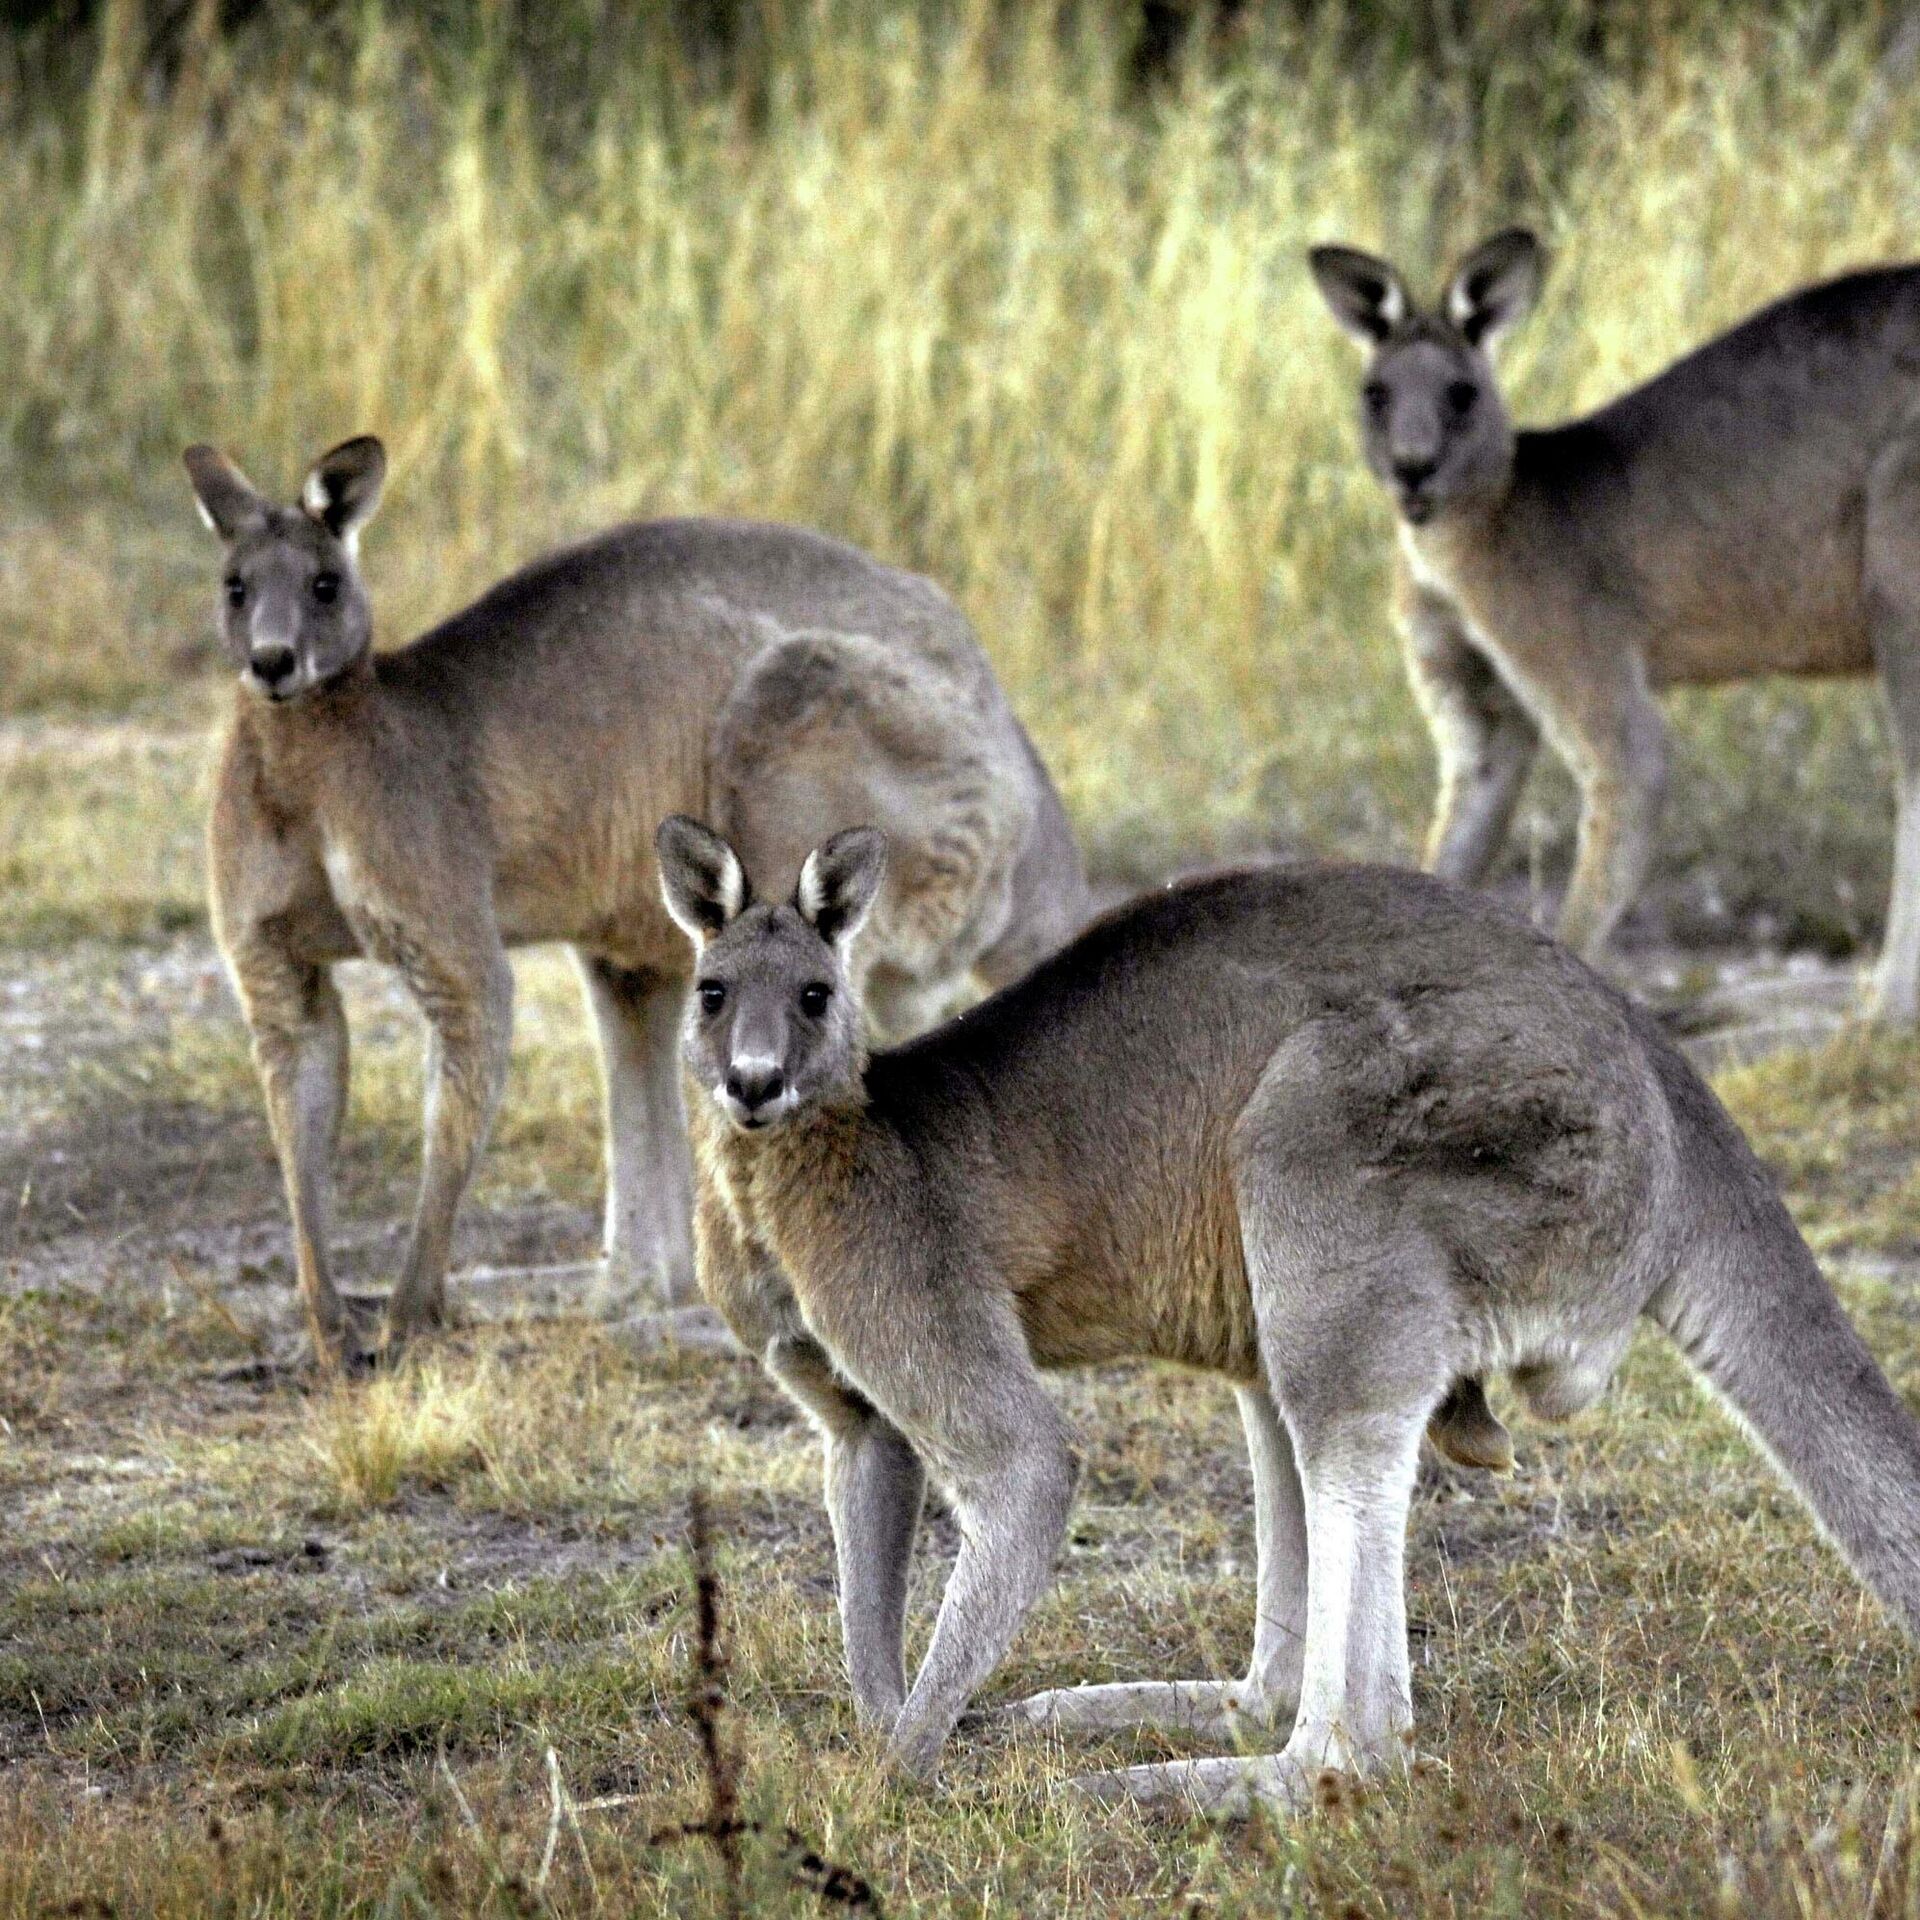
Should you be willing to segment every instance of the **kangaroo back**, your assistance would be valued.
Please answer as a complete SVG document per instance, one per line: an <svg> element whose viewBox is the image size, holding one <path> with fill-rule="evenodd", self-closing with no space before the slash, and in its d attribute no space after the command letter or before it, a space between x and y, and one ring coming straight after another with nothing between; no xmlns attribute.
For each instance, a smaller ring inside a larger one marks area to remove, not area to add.
<svg viewBox="0 0 1920 1920"><path fill-rule="evenodd" d="M1915 1639L1920 1639L1920 1429L1855 1331L1761 1167L1732 1123L1692 1074L1681 1067L1667 1085L1694 1162L1689 1195L1696 1216L1691 1253L1649 1308L1708 1382L1730 1404L1851 1566Z"/></svg>

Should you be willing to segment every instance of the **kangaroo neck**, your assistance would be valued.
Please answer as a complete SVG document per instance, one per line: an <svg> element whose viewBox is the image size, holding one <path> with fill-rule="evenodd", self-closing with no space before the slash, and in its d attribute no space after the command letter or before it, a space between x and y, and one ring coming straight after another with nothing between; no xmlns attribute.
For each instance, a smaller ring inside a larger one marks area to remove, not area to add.
<svg viewBox="0 0 1920 1920"><path fill-rule="evenodd" d="M240 724L270 779L311 780L315 773L357 756L370 743L379 694L370 650L328 681L286 702L277 703L239 692Z"/></svg>
<svg viewBox="0 0 1920 1920"><path fill-rule="evenodd" d="M1513 490L1510 466L1498 482L1449 503L1444 511L1423 526L1401 521L1399 536L1401 548L1415 580L1453 590L1472 579L1499 551Z"/></svg>
<svg viewBox="0 0 1920 1920"><path fill-rule="evenodd" d="M816 1249L843 1241L846 1215L874 1162L896 1158L887 1150L900 1144L894 1130L867 1106L864 1087L858 1083L843 1096L762 1132L743 1132L708 1108L704 1127L723 1191L749 1235L766 1245L790 1269L813 1265Z"/></svg>

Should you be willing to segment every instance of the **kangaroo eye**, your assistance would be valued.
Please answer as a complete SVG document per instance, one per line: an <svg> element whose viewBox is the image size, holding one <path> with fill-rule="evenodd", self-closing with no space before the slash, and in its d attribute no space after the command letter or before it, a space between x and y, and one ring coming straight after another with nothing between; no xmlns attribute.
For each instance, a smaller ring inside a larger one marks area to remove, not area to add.
<svg viewBox="0 0 1920 1920"><path fill-rule="evenodd" d="M311 584L311 590L315 599L323 604L332 604L337 598L340 586L340 577L335 573L328 571L316 575Z"/></svg>
<svg viewBox="0 0 1920 1920"><path fill-rule="evenodd" d="M1478 389L1472 382L1459 381L1450 384L1446 390L1446 402L1451 412L1457 417L1464 417L1471 412L1478 398Z"/></svg>
<svg viewBox="0 0 1920 1920"><path fill-rule="evenodd" d="M247 595L246 583L238 577L229 577L224 584L226 597L229 606L237 609L245 605Z"/></svg>
<svg viewBox="0 0 1920 1920"><path fill-rule="evenodd" d="M1363 399L1368 411L1377 415L1386 411L1390 401L1390 391L1384 382L1370 381L1363 389Z"/></svg>
<svg viewBox="0 0 1920 1920"><path fill-rule="evenodd" d="M701 1007L708 1016L716 1015L725 1004L727 993L725 984L715 981L704 981L699 984L698 991Z"/></svg>
<svg viewBox="0 0 1920 1920"><path fill-rule="evenodd" d="M802 1011L810 1018L818 1019L824 1014L830 1001L832 989L827 983L810 983L802 988L799 995L799 1003Z"/></svg>

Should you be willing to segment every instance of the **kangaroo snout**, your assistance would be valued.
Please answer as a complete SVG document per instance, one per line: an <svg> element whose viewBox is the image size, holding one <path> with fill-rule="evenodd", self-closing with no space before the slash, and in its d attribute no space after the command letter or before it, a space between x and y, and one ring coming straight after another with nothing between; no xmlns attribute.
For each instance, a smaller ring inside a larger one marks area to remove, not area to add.
<svg viewBox="0 0 1920 1920"><path fill-rule="evenodd" d="M248 666L250 674L270 693L276 693L291 679L297 669L298 655L292 646L281 643L254 649L249 655Z"/></svg>
<svg viewBox="0 0 1920 1920"><path fill-rule="evenodd" d="M1428 489L1438 471L1439 463L1435 457L1422 455L1396 457L1391 464L1394 488L1401 509L1408 519L1418 524L1430 516L1434 504Z"/></svg>
<svg viewBox="0 0 1920 1920"><path fill-rule="evenodd" d="M777 1109L787 1089L787 1081L779 1064L769 1060L743 1056L732 1062L723 1082L723 1090L731 1116L742 1125L757 1126L774 1116L768 1109Z"/></svg>

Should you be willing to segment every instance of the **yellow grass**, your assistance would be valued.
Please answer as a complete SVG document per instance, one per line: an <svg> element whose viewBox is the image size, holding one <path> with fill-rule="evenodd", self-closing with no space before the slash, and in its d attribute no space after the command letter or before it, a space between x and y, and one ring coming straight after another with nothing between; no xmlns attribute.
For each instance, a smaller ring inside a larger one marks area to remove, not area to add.
<svg viewBox="0 0 1920 1920"><path fill-rule="evenodd" d="M213 437L279 490L333 437L375 429L396 456L389 519L368 545L385 632L409 633L541 545L634 512L747 512L820 524L940 577L969 607L1097 854L1125 868L1277 838L1402 857L1416 842L1431 768L1383 613L1389 515L1353 454L1354 357L1316 304L1301 253L1335 235L1391 250L1431 285L1451 253L1496 220L1533 219L1557 255L1544 309L1509 357L1519 413L1538 419L1597 402L1747 309L1812 275L1910 248L1920 159L1920 88L1867 21L1834 32L1755 21L1641 32L1632 64L1584 62L1577 13L1512 9L1532 38L1503 61L1493 30L1435 76L1393 61L1390 8L1258 19L1227 66L1146 103L1126 93L1123 40L1096 12L1058 29L1045 8L771 14L764 86L706 91L640 43L564 69L513 57L498 22L449 47L375 5L325 34L184 32L172 85L155 83L126 0L66 84L0 96L1 292L0 505L30 536L0 569L0 705L125 704L202 664L215 563L176 468L185 441ZM1844 939L1877 922L1889 812L1876 713L1867 695L1769 692L1689 701L1669 863L1714 859L1706 889ZM1520 843L1551 863L1565 851L1567 790L1550 779Z"/></svg>

